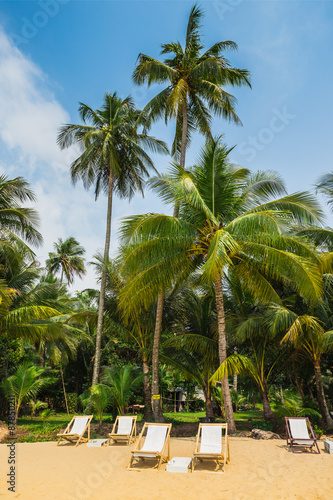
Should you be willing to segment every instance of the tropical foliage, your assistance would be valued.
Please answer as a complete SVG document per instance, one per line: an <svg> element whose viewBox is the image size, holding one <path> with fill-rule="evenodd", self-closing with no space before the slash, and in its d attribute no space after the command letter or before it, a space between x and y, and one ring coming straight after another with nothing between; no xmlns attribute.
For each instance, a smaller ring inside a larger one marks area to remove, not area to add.
<svg viewBox="0 0 333 500"><path fill-rule="evenodd" d="M140 53L132 79L138 84L159 84L164 87L139 111L131 97L122 98L116 93L106 93L99 110L79 103L80 123L61 126L57 142L62 149L76 144L81 152L69 167L73 183L80 181L98 197L103 192L107 197L106 231L104 251L96 251L92 261L97 277L97 287L73 293L74 278L84 278L86 265L84 249L75 237L57 238L44 267L36 259L35 250L43 241L38 229L38 214L31 206L36 200L27 180L0 175L0 417L3 421L14 403L15 420L30 418L32 423L42 419L45 436L59 413L93 412L100 426L113 415L141 409L147 419L175 418L167 412L206 408L206 417L226 419L231 432L236 431L235 419L246 427L280 428L284 416L308 416L324 429L333 429L333 230L323 225L324 217L315 192L288 193L280 175L272 171L251 171L232 162L233 149L224 142L223 136L212 137L213 114L237 124L236 99L229 92L230 87L249 86L249 71L234 68L224 55L226 50L238 48L233 41L221 41L204 50L202 39L202 10L196 4L190 11L184 45L176 41L162 45L163 62ZM156 176L146 182L174 214L154 213L130 215L121 221L118 252L110 259L111 223L114 197L131 199L136 192L144 193L145 183L152 171ZM158 155L168 153L167 145L149 134L150 126L160 118L177 122L171 150L174 161L163 174L157 173ZM195 165L185 168L185 153L196 131L206 140ZM331 209L333 201L333 173L327 173L317 182L316 190L324 195Z"/></svg>

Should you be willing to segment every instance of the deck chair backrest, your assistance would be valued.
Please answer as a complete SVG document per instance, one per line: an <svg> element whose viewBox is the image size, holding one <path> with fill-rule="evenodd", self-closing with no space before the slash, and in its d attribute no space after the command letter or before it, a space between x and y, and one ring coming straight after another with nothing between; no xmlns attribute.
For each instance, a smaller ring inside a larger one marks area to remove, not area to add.
<svg viewBox="0 0 333 500"><path fill-rule="evenodd" d="M218 426L202 425L201 430L201 434L200 453L215 454L221 454L222 448L222 426Z"/></svg>
<svg viewBox="0 0 333 500"><path fill-rule="evenodd" d="M142 451L162 452L165 442L168 426L166 425L147 425L147 433L145 441L141 449Z"/></svg>
<svg viewBox="0 0 333 500"><path fill-rule="evenodd" d="M130 435L132 431L133 422L133 418L131 417L118 417L118 423L117 430L117 434L122 435Z"/></svg>
<svg viewBox="0 0 333 500"><path fill-rule="evenodd" d="M69 434L73 434L82 435L82 434L84 431L89 419L89 417L75 417L75 419L71 428L68 433Z"/></svg>
<svg viewBox="0 0 333 500"><path fill-rule="evenodd" d="M294 439L310 439L306 419L299 418L295 419L290 418L288 421L290 429L291 437Z"/></svg>

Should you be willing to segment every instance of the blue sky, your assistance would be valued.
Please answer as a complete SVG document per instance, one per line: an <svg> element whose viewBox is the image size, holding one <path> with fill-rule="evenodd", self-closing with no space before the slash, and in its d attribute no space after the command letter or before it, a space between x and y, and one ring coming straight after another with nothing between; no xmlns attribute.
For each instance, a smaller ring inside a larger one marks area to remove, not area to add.
<svg viewBox="0 0 333 500"><path fill-rule="evenodd" d="M131 76L139 51L159 58L160 44L173 40L183 43L187 19L193 1L85 1L61 0L21 1L14 0L0 3L0 170L11 177L22 175L31 183L38 197L37 205L41 218L41 231L44 237L44 246L36 251L42 264L57 237L75 236L87 250L87 260L91 259L96 250L102 248L104 240L106 204L103 198L95 202L92 194L70 184L68 170L76 152L60 152L55 144L58 128L65 122L78 122L77 109L79 100L98 108L106 91L117 91L123 98L131 93L139 109L159 90L159 86L149 89L132 85ZM333 145L332 134L333 101L332 96L333 1L223 0L199 2L205 12L203 30L205 47L226 39L238 42L239 50L226 55L234 66L251 70L253 90L246 88L230 90L238 99L237 111L244 127L237 127L219 119L214 120L214 134L224 133L227 144L236 146L232 154L233 161L253 170L276 170L284 177L289 192L312 189L319 176L332 170ZM114 206L114 225L111 247L116 248L117 240L116 228L120 217L133 213L165 210L153 193L147 192L145 198L135 197L133 201L116 200ZM171 144L174 127L157 123L151 133ZM203 142L201 136L196 136L187 155L187 164L193 163ZM75 282L75 290L95 285L91 268L85 280ZM157 169L164 172L170 159L154 157Z"/></svg>

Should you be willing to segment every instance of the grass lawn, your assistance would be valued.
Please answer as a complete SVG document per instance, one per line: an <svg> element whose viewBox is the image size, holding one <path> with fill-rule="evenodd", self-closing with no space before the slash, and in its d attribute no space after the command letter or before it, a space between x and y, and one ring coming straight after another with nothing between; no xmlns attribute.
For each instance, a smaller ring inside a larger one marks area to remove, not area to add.
<svg viewBox="0 0 333 500"><path fill-rule="evenodd" d="M18 419L17 428L17 442L31 442L55 440L58 432L66 427L71 418L65 413L60 413L50 416L44 423L40 416L35 417L25 416ZM255 410L240 411L234 414L237 428L239 430L251 430L254 422L263 421L263 413L259 404ZM200 412L184 412L178 413L170 412L164 413L166 421L171 423L176 426L187 424L195 424L199 423L199 418L205 417L205 411ZM111 430L110 427L113 422L112 414L103 416L103 425L99 432L97 432L97 420L93 418L92 425L91 438L95 438L104 435ZM137 419L138 423L144 421L143 414L138 414ZM222 419L216 418L216 422L222 421Z"/></svg>

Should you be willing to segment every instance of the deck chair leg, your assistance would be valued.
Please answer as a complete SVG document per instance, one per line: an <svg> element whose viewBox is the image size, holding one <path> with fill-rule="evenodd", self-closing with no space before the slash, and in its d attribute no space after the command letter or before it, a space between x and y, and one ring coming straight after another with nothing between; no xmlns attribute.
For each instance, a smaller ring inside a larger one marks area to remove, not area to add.
<svg viewBox="0 0 333 500"><path fill-rule="evenodd" d="M230 455L229 440L229 436L227 439L227 452L226 463L228 464L230 461Z"/></svg>
<svg viewBox="0 0 333 500"><path fill-rule="evenodd" d="M127 469L130 470L132 466L134 457L133 458L133 454L130 460L130 462Z"/></svg>
<svg viewBox="0 0 333 500"><path fill-rule="evenodd" d="M77 447L80 442L81 438L81 437L77 440L77 444L76 442L75 447Z"/></svg>

